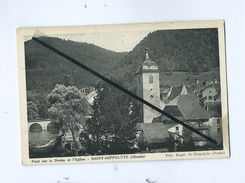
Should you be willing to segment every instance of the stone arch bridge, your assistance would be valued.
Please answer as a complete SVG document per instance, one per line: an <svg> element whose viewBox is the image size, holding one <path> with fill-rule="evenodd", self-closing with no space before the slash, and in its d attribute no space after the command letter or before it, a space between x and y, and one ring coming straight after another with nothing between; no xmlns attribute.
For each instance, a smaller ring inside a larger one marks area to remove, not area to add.
<svg viewBox="0 0 245 183"><path fill-rule="evenodd" d="M41 121L29 121L28 124L28 130L31 131L35 131L50 130L55 129L53 128L58 129L59 127L59 126L57 122L53 122L50 120L41 120L43 121L39 120Z"/></svg>

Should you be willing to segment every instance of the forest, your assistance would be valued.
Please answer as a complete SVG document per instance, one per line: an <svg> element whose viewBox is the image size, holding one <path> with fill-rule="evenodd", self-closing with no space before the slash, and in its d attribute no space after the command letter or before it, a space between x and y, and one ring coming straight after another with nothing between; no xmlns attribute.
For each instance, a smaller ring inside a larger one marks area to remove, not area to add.
<svg viewBox="0 0 245 183"><path fill-rule="evenodd" d="M170 74L175 71L187 72L192 73L198 74L202 72L207 72L219 67L219 60L218 37L218 29L187 29L185 30L159 30L151 33L146 37L131 51L116 64L113 69L120 79L121 80L130 85L134 85L131 83L135 77L135 72L138 66L143 62L145 55L145 49L148 48L150 58L157 63L159 67L160 73L166 73Z"/></svg>

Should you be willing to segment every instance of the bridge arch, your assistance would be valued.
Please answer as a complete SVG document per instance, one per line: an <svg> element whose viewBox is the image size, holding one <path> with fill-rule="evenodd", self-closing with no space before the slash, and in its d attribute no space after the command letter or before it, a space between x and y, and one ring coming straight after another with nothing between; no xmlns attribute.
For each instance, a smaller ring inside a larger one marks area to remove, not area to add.
<svg viewBox="0 0 245 183"><path fill-rule="evenodd" d="M56 122L52 122L52 120L49 124L48 122L47 129L49 131L58 131L60 128L59 124Z"/></svg>
<svg viewBox="0 0 245 183"><path fill-rule="evenodd" d="M37 120L35 121L28 121L28 126L30 131L31 131L30 127L34 124L38 124L41 126L42 130L47 130L47 128L48 124L52 121L48 120ZM34 127L38 128L38 126L36 125Z"/></svg>
<svg viewBox="0 0 245 183"><path fill-rule="evenodd" d="M33 132L38 132L42 131L42 126L38 123L34 123L30 125L30 131Z"/></svg>

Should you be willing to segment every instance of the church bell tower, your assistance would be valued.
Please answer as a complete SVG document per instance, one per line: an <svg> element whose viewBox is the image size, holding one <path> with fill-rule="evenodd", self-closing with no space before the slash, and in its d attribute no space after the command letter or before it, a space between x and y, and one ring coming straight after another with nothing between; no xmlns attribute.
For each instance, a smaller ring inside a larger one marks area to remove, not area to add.
<svg viewBox="0 0 245 183"><path fill-rule="evenodd" d="M137 95L152 104L159 108L160 108L160 90L159 75L159 71L158 67L156 63L150 59L147 48L145 54L145 58L142 63L139 67L136 73L137 75ZM139 101L141 117L142 116L143 117L142 121L145 123L151 123L153 119L153 118L157 117L161 114L160 113L140 102Z"/></svg>

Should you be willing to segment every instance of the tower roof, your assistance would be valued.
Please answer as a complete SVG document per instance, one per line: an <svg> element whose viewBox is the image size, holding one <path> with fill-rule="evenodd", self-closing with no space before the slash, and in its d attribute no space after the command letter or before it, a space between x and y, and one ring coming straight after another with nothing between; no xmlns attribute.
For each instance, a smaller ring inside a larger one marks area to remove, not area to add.
<svg viewBox="0 0 245 183"><path fill-rule="evenodd" d="M144 58L143 62L139 67L137 71L137 73L142 72L159 72L158 67L158 66L155 62L150 59L147 48L145 54L145 60Z"/></svg>

